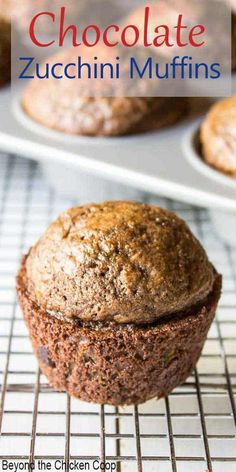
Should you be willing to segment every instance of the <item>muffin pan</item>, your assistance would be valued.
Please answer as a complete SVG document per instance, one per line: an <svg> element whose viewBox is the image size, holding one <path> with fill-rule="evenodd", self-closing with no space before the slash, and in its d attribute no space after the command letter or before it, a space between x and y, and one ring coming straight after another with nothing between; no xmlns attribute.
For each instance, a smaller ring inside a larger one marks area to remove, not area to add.
<svg viewBox="0 0 236 472"><path fill-rule="evenodd" d="M20 105L21 89L15 90L12 99L12 107L8 107L11 100L11 93L9 88L0 90L0 118L1 122L0 137L0 148L5 151L14 153L39 161L47 178L51 185L62 193L83 202L97 200L124 198L141 199L143 194L139 191L149 192L197 205L210 208L215 219L217 213L230 216L231 223L236 220L236 186L230 177L226 177L211 169L203 163L199 164L193 146L193 135L199 125L199 121L187 120L173 127L159 131L135 136L128 136L116 138L91 138L68 135L49 130L33 122L22 110ZM229 230L226 226L226 236L228 241Z"/></svg>

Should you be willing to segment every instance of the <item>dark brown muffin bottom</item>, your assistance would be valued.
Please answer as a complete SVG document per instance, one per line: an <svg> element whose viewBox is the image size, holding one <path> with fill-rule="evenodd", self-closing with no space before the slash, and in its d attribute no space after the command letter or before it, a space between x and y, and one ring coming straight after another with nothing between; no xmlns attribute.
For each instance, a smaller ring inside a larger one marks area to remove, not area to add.
<svg viewBox="0 0 236 472"><path fill-rule="evenodd" d="M175 387L184 382L191 373L201 353L210 326L213 320L221 289L221 276L217 275L213 291L202 306L194 309L190 313L176 316L164 322L153 325L138 327L131 325L119 326L115 324L87 326L74 325L51 316L41 310L29 297L23 281L24 262L23 267L17 278L17 290L19 300L29 332L34 351L37 357L41 370L46 376L51 386L60 391L66 391L71 395L85 401L99 403L105 403L115 405L138 404L154 397L160 398L169 394Z"/></svg>
<svg viewBox="0 0 236 472"><path fill-rule="evenodd" d="M10 23L7 22L1 18L0 19L0 87L2 86L10 80L11 72L11 30Z"/></svg>

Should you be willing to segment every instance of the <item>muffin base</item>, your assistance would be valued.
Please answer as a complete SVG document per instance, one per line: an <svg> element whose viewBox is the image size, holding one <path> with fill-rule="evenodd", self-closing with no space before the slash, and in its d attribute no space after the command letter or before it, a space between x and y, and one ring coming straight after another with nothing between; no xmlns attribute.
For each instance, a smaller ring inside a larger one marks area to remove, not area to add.
<svg viewBox="0 0 236 472"><path fill-rule="evenodd" d="M214 317L221 290L221 276L217 275L212 293L208 297L202 306L195 307L186 314L176 315L169 319L155 324L142 326L93 323L89 325L74 324L60 320L46 313L33 301L29 297L24 281L24 260L22 268L17 278L17 288L18 296L35 354L38 360L42 372L47 378L51 386L60 391L66 391L71 395L85 401L101 404L105 403L113 405L136 404L142 403L151 398L167 396L174 388L184 382L191 373L200 355L210 326Z"/></svg>

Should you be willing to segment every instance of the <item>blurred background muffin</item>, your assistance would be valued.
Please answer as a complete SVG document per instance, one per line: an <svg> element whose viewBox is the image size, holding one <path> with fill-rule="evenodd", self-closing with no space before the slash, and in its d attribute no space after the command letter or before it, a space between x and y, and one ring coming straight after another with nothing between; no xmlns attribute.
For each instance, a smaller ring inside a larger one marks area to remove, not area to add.
<svg viewBox="0 0 236 472"><path fill-rule="evenodd" d="M89 84L87 79L71 80L64 78L60 80L50 78L46 80L34 79L28 86L23 95L22 104L25 111L32 119L49 128L71 134L95 136L113 136L136 133L160 128L175 123L187 112L188 100L184 98L154 97L131 97L113 96L114 90L109 94L109 87L113 87L113 83L110 79L94 80ZM76 62L78 58L78 50L71 48L50 58L47 63L60 63L67 64ZM84 61L91 62L94 52L85 48L79 50ZM103 97L100 88L105 86L107 96ZM98 55L101 59L104 50Z"/></svg>
<svg viewBox="0 0 236 472"><path fill-rule="evenodd" d="M220 101L213 105L206 117L201 127L200 137L202 146L202 151L203 157L207 163L221 171L236 177L236 96L234 96L221 101Z"/></svg>

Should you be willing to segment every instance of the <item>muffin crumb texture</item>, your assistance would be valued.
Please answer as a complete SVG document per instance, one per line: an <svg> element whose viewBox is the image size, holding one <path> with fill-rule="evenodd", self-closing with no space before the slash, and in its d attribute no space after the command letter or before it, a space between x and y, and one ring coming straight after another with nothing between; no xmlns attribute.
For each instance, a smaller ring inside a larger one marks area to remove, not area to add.
<svg viewBox="0 0 236 472"><path fill-rule="evenodd" d="M200 356L209 328L213 320L221 289L221 276L216 276L213 291L207 298L202 306L193 308L189 312L155 324L142 326L116 324L112 323L98 327L88 327L58 319L49 315L27 296L21 273L18 277L18 295L35 353L42 371L47 377L51 386L60 391L66 391L71 395L85 401L115 405L140 404L154 397L159 398L167 395L177 386L184 382L191 373Z"/></svg>

